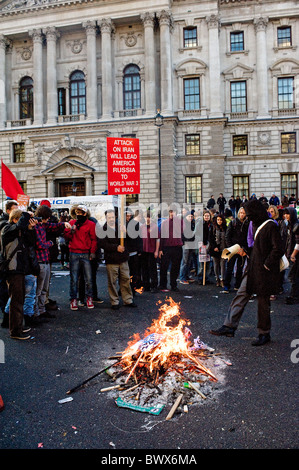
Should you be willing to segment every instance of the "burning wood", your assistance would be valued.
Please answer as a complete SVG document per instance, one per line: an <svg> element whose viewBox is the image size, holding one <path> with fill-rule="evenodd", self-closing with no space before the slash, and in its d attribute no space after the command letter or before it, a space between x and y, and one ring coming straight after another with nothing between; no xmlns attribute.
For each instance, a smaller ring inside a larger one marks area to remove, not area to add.
<svg viewBox="0 0 299 470"><path fill-rule="evenodd" d="M167 303L160 307L160 315L158 319L153 321L152 325L146 331L143 339L140 339L139 335L134 335L133 339L123 353L120 361L121 367L132 367L125 381L127 384L134 371L139 381L142 378L157 384L159 380L172 366L185 360L183 367L187 368L186 360L191 360L202 374L209 376L211 380L218 381L213 373L196 359L190 350L192 334L188 327L189 321L185 320L180 317L180 312L179 305L170 298Z"/></svg>
<svg viewBox="0 0 299 470"><path fill-rule="evenodd" d="M173 407L166 419L171 419L181 403L183 407L188 403L193 402L206 400L209 396L212 385L217 383L218 379L212 370L200 361L211 362L213 349L201 342L197 336L194 341L189 327L191 322L181 317L180 305L169 298L159 309L160 314L158 319L153 320L152 325L146 329L142 338L138 334L134 334L127 347L123 352L118 352L121 356L112 376L120 385L121 395L126 397L128 408L145 411L157 413L161 411L161 403L173 403ZM117 405L125 406L124 401L119 397L116 401ZM144 405L151 402L148 408ZM190 386L185 388L184 383Z"/></svg>

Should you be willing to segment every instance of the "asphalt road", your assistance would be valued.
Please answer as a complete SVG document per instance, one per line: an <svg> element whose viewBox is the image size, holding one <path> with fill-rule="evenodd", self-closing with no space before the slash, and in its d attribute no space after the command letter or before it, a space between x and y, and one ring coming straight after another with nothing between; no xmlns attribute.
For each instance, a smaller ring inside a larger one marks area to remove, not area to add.
<svg viewBox="0 0 299 470"><path fill-rule="evenodd" d="M263 347L253 347L251 343L256 337L256 299L249 303L234 338L216 337L209 334L210 329L220 326L234 294L222 294L215 285L180 285L180 293L136 294L135 298L138 308L112 311L109 304L105 268L102 264L98 271L99 295L106 301L91 311L84 307L75 312L69 310L69 273L59 274L59 264L53 266L50 296L60 304L55 318L31 331L32 336L29 341L10 340L7 329L0 328L0 339L5 350L4 363L0 363L0 391L5 407L0 414L0 449L97 449L117 457L129 449L132 455L139 450L182 453L202 449L298 449L298 409L299 305L284 305L284 294L272 303L272 341ZM223 369L223 377L215 395L189 407L188 413L178 413L170 420L165 419L174 402L168 403L158 416L118 407L109 393L100 393L101 388L111 386L111 379L105 372L71 395L72 401L60 405L59 400L69 397L67 391L92 376L112 362L108 358L123 350L134 333L142 334L158 315L158 300L164 301L169 295L180 304L182 315L190 320L190 328L194 334L233 364ZM297 353L293 342L297 338Z"/></svg>

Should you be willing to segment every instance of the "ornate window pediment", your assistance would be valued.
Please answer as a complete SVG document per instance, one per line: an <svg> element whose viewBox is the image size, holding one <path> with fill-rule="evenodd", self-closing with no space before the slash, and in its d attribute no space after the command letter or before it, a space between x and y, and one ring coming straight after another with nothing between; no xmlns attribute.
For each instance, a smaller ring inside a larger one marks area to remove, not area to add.
<svg viewBox="0 0 299 470"><path fill-rule="evenodd" d="M198 59L194 58L190 58L182 61L176 66L176 71L177 75L181 77L183 76L200 75L205 74L205 73L207 69L207 65L202 61Z"/></svg>
<svg viewBox="0 0 299 470"><path fill-rule="evenodd" d="M69 177L73 176L75 174L81 175L84 173L91 173L95 171L95 168L91 167L88 165L80 161L70 157L66 157L58 162L51 165L41 172L45 176L51 173L60 173Z"/></svg>
<svg viewBox="0 0 299 470"><path fill-rule="evenodd" d="M276 62L270 67L271 73L272 71L273 76L286 75L294 75L294 76L299 74L299 61L298 61L294 59L281 59Z"/></svg>
<svg viewBox="0 0 299 470"><path fill-rule="evenodd" d="M226 80L235 80L251 78L254 71L252 68L240 63L239 63L231 67L230 67L222 72Z"/></svg>

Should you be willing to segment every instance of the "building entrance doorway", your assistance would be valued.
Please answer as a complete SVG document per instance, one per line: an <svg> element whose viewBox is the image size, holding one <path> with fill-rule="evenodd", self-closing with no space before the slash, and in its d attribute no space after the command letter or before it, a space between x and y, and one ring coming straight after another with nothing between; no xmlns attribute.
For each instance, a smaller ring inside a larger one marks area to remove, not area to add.
<svg viewBox="0 0 299 470"><path fill-rule="evenodd" d="M73 181L69 182L59 182L59 186L58 190L59 194L59 197L78 196L85 196L85 182L83 181Z"/></svg>

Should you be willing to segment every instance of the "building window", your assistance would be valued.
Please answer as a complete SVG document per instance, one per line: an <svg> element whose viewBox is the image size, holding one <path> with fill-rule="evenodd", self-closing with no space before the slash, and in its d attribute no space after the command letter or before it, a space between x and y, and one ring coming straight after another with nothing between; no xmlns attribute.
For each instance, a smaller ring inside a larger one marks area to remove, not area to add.
<svg viewBox="0 0 299 470"><path fill-rule="evenodd" d="M200 153L200 135L198 134L189 134L185 136L185 155L199 155Z"/></svg>
<svg viewBox="0 0 299 470"><path fill-rule="evenodd" d="M184 79L184 109L187 110L199 110L200 108L199 82L199 78L192 78L188 79Z"/></svg>
<svg viewBox="0 0 299 470"><path fill-rule="evenodd" d="M233 176L233 193L236 197L238 194L241 198L244 194L248 200L249 198L249 176L247 175L239 175L237 176Z"/></svg>
<svg viewBox="0 0 299 470"><path fill-rule="evenodd" d="M231 112L234 113L242 113L247 111L247 98L246 85L246 81L238 81L236 82L231 82Z"/></svg>
<svg viewBox="0 0 299 470"><path fill-rule="evenodd" d="M86 115L86 92L85 77L83 72L80 71L76 71L71 74L70 81L70 114L75 115L82 114Z"/></svg>
<svg viewBox="0 0 299 470"><path fill-rule="evenodd" d="M25 195L27 194L27 182L25 181L19 181L19 183Z"/></svg>
<svg viewBox="0 0 299 470"><path fill-rule="evenodd" d="M294 132L290 132L292 133L281 133L281 153L296 153L296 133Z"/></svg>
<svg viewBox="0 0 299 470"><path fill-rule="evenodd" d="M292 109L294 106L294 78L292 77L288 77L284 78L278 78L278 108L281 109Z"/></svg>
<svg viewBox="0 0 299 470"><path fill-rule="evenodd" d="M124 110L129 110L141 108L141 90L140 71L139 67L131 64L125 68L124 72L123 93Z"/></svg>
<svg viewBox="0 0 299 470"><path fill-rule="evenodd" d="M33 117L33 80L29 77L25 77L20 81L19 94L20 115L20 119L32 119Z"/></svg>
<svg viewBox="0 0 299 470"><path fill-rule="evenodd" d="M24 142L20 142L22 143L13 143L13 162L16 163L24 163L25 161L25 146Z"/></svg>
<svg viewBox="0 0 299 470"><path fill-rule="evenodd" d="M281 194L282 198L286 193L289 197L292 194L298 194L297 187L298 189L298 174L282 174L281 177Z"/></svg>
<svg viewBox="0 0 299 470"><path fill-rule="evenodd" d="M61 116L66 115L66 92L65 88L59 88L58 91L58 115Z"/></svg>
<svg viewBox="0 0 299 470"><path fill-rule="evenodd" d="M184 48L189 48L196 47L197 45L197 28L195 27L191 27L193 28L184 28Z"/></svg>
<svg viewBox="0 0 299 470"><path fill-rule="evenodd" d="M202 201L202 177L200 176L186 176L185 179L185 195L186 203L194 204L203 202Z"/></svg>
<svg viewBox="0 0 299 470"><path fill-rule="evenodd" d="M139 194L127 194L126 197L126 205L129 206L132 204L137 204L139 199ZM137 211L136 210L134 215L135 215Z"/></svg>
<svg viewBox="0 0 299 470"><path fill-rule="evenodd" d="M244 33L242 32L233 32L231 33L230 34L230 50L231 52L244 51Z"/></svg>
<svg viewBox="0 0 299 470"><path fill-rule="evenodd" d="M285 26L287 27L281 27L277 28L277 43L278 47L288 47L292 45L291 32L291 27L289 26Z"/></svg>
<svg viewBox="0 0 299 470"><path fill-rule="evenodd" d="M233 136L233 155L248 155L248 136L246 135L235 135L237 136Z"/></svg>

